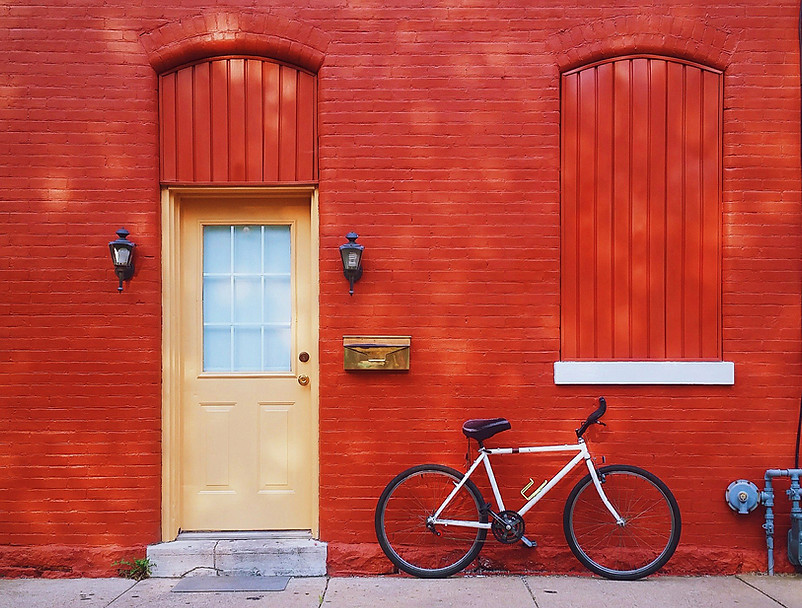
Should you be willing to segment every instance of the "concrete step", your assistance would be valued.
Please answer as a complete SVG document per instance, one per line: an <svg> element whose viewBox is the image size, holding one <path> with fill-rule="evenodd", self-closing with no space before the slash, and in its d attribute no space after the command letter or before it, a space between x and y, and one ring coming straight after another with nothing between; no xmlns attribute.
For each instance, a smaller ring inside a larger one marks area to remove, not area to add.
<svg viewBox="0 0 802 608"><path fill-rule="evenodd" d="M156 578L169 578L190 575L214 575L231 576L236 575L271 576L322 576L326 574L326 563L327 551L326 544L312 538L310 532L247 532L181 533L176 540L148 546L147 556L153 565L152 576Z"/></svg>

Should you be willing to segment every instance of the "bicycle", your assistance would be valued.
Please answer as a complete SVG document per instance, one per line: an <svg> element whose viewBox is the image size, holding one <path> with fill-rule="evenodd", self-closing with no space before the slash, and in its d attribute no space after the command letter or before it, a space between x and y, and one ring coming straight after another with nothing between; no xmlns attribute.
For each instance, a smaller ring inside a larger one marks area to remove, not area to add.
<svg viewBox="0 0 802 608"><path fill-rule="evenodd" d="M446 466L431 464L415 466L397 475L384 489L376 507L375 528L379 544L390 561L402 571L421 578L437 578L450 576L464 569L478 557L489 530L500 543L511 544L520 541L531 549L537 544L525 536L524 515L573 469L584 461L589 473L577 483L567 498L563 514L563 528L568 545L579 562L596 574L615 580L634 580L653 574L667 563L678 545L681 528L681 518L677 501L665 483L648 471L632 465L609 465L596 468L583 435L592 424L604 424L600 419L606 411L606 400L601 396L598 408L576 429L577 443L514 448L485 448L484 441L512 427L505 418L467 420L463 426L463 434L479 443L478 455L465 474ZM490 461L490 455L553 453L576 452L556 475L531 492L532 481L520 492L527 501L518 511L506 509ZM484 500L477 486L470 478L483 463L498 509Z"/></svg>

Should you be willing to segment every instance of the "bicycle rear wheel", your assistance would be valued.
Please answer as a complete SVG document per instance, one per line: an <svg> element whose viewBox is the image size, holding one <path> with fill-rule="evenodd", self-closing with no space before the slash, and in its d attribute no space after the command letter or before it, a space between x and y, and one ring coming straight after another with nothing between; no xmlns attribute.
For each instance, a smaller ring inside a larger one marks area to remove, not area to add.
<svg viewBox="0 0 802 608"><path fill-rule="evenodd" d="M487 534L486 528L445 525L429 526L427 520L440 506L463 478L463 473L441 465L421 465L409 469L395 477L386 487L379 499L375 515L375 529L380 546L393 564L406 573L423 578L436 578L449 576L464 569L478 556ZM480 492L473 482L468 480L441 514L439 518L471 522L475 525L487 523L488 518Z"/></svg>
<svg viewBox="0 0 802 608"><path fill-rule="evenodd" d="M615 580L635 580L653 573L665 565L675 551L680 538L681 520L679 508L673 495L666 485L654 475L637 467L625 465L612 465L600 468L598 472L605 495L624 520L624 525L618 525L602 501L589 474L583 478L572 491L565 506L563 519L565 535L570 548L581 563L596 574Z"/></svg>

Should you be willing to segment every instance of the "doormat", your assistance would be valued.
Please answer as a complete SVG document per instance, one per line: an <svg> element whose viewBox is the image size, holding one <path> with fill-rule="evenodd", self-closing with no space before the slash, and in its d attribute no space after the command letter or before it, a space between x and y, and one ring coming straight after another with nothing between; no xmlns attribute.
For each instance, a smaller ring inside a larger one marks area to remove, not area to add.
<svg viewBox="0 0 802 608"><path fill-rule="evenodd" d="M290 578L285 576L262 577L258 576L195 576L181 579L170 591L178 593L199 592L261 592L284 591Z"/></svg>

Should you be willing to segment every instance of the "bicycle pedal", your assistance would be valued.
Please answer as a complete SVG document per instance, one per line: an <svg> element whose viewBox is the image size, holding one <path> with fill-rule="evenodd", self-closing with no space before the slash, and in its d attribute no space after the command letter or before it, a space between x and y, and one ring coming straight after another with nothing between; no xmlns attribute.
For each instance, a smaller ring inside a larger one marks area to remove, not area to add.
<svg viewBox="0 0 802 608"><path fill-rule="evenodd" d="M526 547L531 548L535 548L538 546L537 545L536 541L528 539L527 537L523 536L522 536L520 540Z"/></svg>

